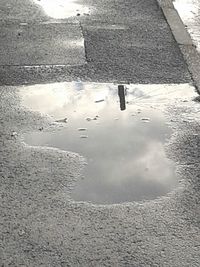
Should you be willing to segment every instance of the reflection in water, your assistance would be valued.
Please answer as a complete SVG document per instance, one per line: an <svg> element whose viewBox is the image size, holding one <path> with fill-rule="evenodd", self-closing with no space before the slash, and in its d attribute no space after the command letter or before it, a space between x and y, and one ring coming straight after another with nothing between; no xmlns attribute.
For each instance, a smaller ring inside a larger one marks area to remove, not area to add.
<svg viewBox="0 0 200 267"><path fill-rule="evenodd" d="M42 7L46 14L50 17L57 19L63 19L68 18L74 16L78 16L84 14L88 14L89 10L89 8L79 4L77 0L34 0L34 2Z"/></svg>
<svg viewBox="0 0 200 267"><path fill-rule="evenodd" d="M200 51L200 2L197 0L175 0L174 3L174 5L181 17L188 30L191 35L192 38L196 44L199 51Z"/></svg>
<svg viewBox="0 0 200 267"><path fill-rule="evenodd" d="M110 84L103 84L83 83L80 82L76 83L69 83L45 85L38 85L21 88L19 92L23 104L34 110L40 111L53 117L55 121L66 119L63 129L56 132L35 132L23 135L25 142L31 145L56 147L68 151L78 152L86 158L88 164L85 168L84 177L81 181L77 181L77 185L72 193L72 198L76 200L90 201L94 203L119 203L129 201L147 199L152 199L165 194L177 185L174 164L166 157L163 145L170 136L171 132L170 128L167 126L163 112L165 106L168 102L177 98L187 99L188 90L188 86L184 85L179 90L177 85L172 86L162 85L128 85L126 91L126 97L127 105L126 110L122 112L119 108L119 100L117 86ZM124 86L118 88L124 92ZM143 119L148 117L148 121Z"/></svg>
<svg viewBox="0 0 200 267"><path fill-rule="evenodd" d="M125 90L123 85L119 85L118 88L118 93L120 101L120 108L122 111L126 109L125 96Z"/></svg>

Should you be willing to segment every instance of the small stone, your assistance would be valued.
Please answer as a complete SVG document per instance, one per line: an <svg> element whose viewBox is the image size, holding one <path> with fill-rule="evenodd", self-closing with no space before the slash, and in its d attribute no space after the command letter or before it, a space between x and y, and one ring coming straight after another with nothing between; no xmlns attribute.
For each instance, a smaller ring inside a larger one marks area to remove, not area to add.
<svg viewBox="0 0 200 267"><path fill-rule="evenodd" d="M99 103L105 101L104 99L98 99L100 100L96 100L95 103Z"/></svg>
<svg viewBox="0 0 200 267"><path fill-rule="evenodd" d="M140 119L144 122L149 122L151 120L148 118L142 118Z"/></svg>
<svg viewBox="0 0 200 267"><path fill-rule="evenodd" d="M17 132L12 132L11 136L14 137L16 137L18 135Z"/></svg>
<svg viewBox="0 0 200 267"><path fill-rule="evenodd" d="M19 236L21 236L25 234L25 232L22 228L19 232Z"/></svg>
<svg viewBox="0 0 200 267"><path fill-rule="evenodd" d="M80 138L85 139L89 137L86 135L81 135Z"/></svg>
<svg viewBox="0 0 200 267"><path fill-rule="evenodd" d="M63 118L65 119L56 120L56 122L61 123L67 123L67 118Z"/></svg>
<svg viewBox="0 0 200 267"><path fill-rule="evenodd" d="M86 131L88 129L86 128L78 128L78 131Z"/></svg>
<svg viewBox="0 0 200 267"><path fill-rule="evenodd" d="M91 121L92 119L88 117L89 118L86 118L87 121Z"/></svg>

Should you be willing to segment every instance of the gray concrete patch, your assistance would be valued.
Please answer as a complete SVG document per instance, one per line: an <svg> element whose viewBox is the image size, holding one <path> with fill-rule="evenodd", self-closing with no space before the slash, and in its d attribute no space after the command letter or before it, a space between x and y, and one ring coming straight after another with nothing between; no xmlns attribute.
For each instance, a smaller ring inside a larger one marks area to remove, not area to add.
<svg viewBox="0 0 200 267"><path fill-rule="evenodd" d="M36 21L47 20L48 18L44 13L41 8L39 8L34 4L32 0L24 0L23 2L16 0L11 0L9 1L5 0L1 0L0 17L1 24L3 22L4 22L13 20L12 21L16 23L23 22L29 22Z"/></svg>
<svg viewBox="0 0 200 267"><path fill-rule="evenodd" d="M24 24L12 25L5 25L1 30L0 37L1 41L0 52L0 65L55 65L53 64L62 65L81 65L86 63L85 58L84 40L79 25L62 24L40 24L28 25Z"/></svg>
<svg viewBox="0 0 200 267"><path fill-rule="evenodd" d="M163 19L163 15L160 9L155 0L151 0L147 1L143 0L139 1L135 0L128 0L125 2L121 0L113 1L115 0L104 0L100 1L90 0L84 0L85 4L86 4L91 8L91 12L90 16L80 17L81 22L86 23L98 23L115 24L134 25L138 19L147 19L152 20L152 23L161 19Z"/></svg>
<svg viewBox="0 0 200 267"><path fill-rule="evenodd" d="M80 1L79 4L90 8L90 14L84 14L72 19L74 23L80 23L84 36L87 61L88 64L85 64L82 47L72 49L65 47L60 47L60 42L57 42L57 36L53 30L45 34L46 38L39 40L37 34L38 29L42 32L41 28L46 29L43 24L51 24L61 30L62 38L67 37L68 33L67 19L56 21L44 14L44 10L36 4L27 1L22 5L14 6L7 12L8 5L3 1L6 7L3 11L5 13L2 22L2 27L5 34L13 31L14 39L19 46L21 61L17 58L17 53L13 52L13 57L3 54L2 58L6 66L0 66L0 84L28 84L61 81L68 81L80 79L84 81L118 82L147 83L183 83L191 81L190 75L181 53L177 44L174 40L160 8L156 1L152 0L148 1L112 1L104 0L100 2L91 0ZM32 25L36 32L31 34L35 37L32 53L27 58L24 54L31 44L23 48L21 36L15 36L14 30L19 28L13 24L17 22L22 23L20 27L31 27ZM55 36L54 41L59 44L54 50L50 45L52 40L48 38L54 33ZM15 50L15 46L12 42L8 48L4 37L4 51ZM31 68L7 65L13 63L14 65L24 63L31 66ZM47 42L48 46L43 45L37 46L38 42L43 43ZM66 64L78 64L78 66L63 66ZM32 8L37 16L31 16ZM32 64L28 61L29 57L32 61ZM28 26L23 25L28 21ZM10 15L6 18L6 12ZM44 56L43 51L46 52L46 57ZM56 52L54 57L51 53ZM76 55L80 56L79 61ZM39 50L41 46L43 52ZM41 57L37 57L37 53ZM37 65L45 64L41 66Z"/></svg>

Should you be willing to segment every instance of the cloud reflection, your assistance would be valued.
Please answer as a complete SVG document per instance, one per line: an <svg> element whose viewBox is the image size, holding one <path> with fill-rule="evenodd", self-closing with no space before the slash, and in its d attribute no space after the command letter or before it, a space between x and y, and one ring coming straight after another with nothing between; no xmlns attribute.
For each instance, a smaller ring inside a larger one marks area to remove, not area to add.
<svg viewBox="0 0 200 267"><path fill-rule="evenodd" d="M29 86L20 89L19 92L22 100L22 104L34 110L50 115L56 120L63 118L68 118L67 126L58 132L37 132L24 135L25 142L31 145L48 146L59 148L63 150L77 152L84 156L87 160L88 164L85 170L85 179L78 181L77 185L71 196L76 200L80 200L91 201L95 203L117 203L136 200L148 199L152 199L165 194L177 185L174 164L166 157L164 146L167 137L170 137L171 129L167 126L164 112L166 105L177 98L182 99L188 98L191 93L189 89L190 85L182 85L178 88L172 85L128 85L126 91L127 109L122 112L120 109L120 104L117 85L109 84L87 83L76 82L69 83ZM84 139L80 138L80 128L84 129L88 138ZM148 123L142 120L143 117L149 118Z"/></svg>

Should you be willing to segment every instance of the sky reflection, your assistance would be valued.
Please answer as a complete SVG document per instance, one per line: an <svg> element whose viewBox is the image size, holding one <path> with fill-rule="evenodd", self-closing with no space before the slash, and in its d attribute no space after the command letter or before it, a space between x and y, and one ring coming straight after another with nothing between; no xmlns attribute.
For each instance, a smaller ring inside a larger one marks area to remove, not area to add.
<svg viewBox="0 0 200 267"><path fill-rule="evenodd" d="M65 127L57 132L36 132L25 134L24 139L27 144L31 145L57 147L63 150L76 152L82 154L86 159L88 164L85 168L84 173L85 178L77 182L77 184L72 194L72 198L76 200L107 204L146 199L152 199L164 195L172 190L178 183L175 173L175 167L172 161L167 159L164 148L164 144L171 134L171 129L168 127L164 113L167 104L177 98L187 99L188 89L188 85L181 85L182 88L178 90L177 86L157 85L127 85L125 91L126 110L121 110L117 85L74 82L70 83L31 86L20 88L19 93L22 100L22 104L31 109L50 115L56 121L67 117L67 123L64 123Z"/></svg>

